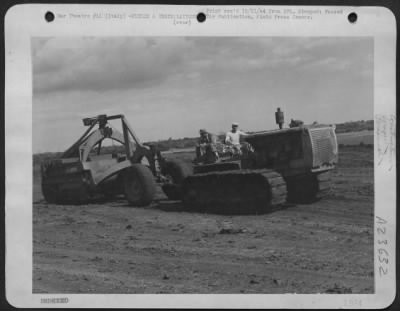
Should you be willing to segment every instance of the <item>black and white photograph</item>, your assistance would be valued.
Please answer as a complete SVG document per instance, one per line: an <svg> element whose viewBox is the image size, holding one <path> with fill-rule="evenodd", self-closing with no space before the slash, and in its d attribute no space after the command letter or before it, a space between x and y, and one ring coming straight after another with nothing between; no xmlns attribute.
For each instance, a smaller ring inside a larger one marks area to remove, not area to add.
<svg viewBox="0 0 400 311"><path fill-rule="evenodd" d="M296 294L289 297L315 297L307 302L323 307L322 299L338 298L340 302L329 306L366 307L366 298L382 293L382 281L392 276L394 222L386 216L392 212L393 196L387 195L388 209L382 213L378 204L383 201L381 177L388 176L387 185L395 176L395 119L391 83L383 84L382 64L390 68L377 44L378 35L362 33L346 36L341 33L298 35L294 33L251 35L221 31L217 36L207 32L149 33L95 35L86 29L80 33L33 31L25 48L30 69L30 107L28 111L30 151L21 155L30 162L17 173L31 180L29 187L20 188L32 202L24 205L30 248L25 251L31 259L25 295L42 307L67 306L77 297L98 297L105 294L125 294L111 297L155 297L189 297L193 294L207 294L221 306L230 305L220 294L230 294L239 299L255 294L277 295L274 306L291 306L289 301L279 304L280 294ZM8 186L15 191L19 179L15 177ZM177 18L173 27L189 27ZM383 97L389 109L376 107ZM275 10L273 16L288 15L288 11ZM55 12L55 18L77 18ZM98 17L81 13L80 20ZM343 14L339 8L324 14ZM257 307L268 306L267 300L261 300ZM122 300L109 298L117 307ZM168 306L191 306L187 304L176 305L170 300Z"/></svg>
<svg viewBox="0 0 400 311"><path fill-rule="evenodd" d="M373 245L374 202L373 145L373 42L371 38L172 37L72 38L32 38L33 86L33 292L46 293L374 293Z"/></svg>

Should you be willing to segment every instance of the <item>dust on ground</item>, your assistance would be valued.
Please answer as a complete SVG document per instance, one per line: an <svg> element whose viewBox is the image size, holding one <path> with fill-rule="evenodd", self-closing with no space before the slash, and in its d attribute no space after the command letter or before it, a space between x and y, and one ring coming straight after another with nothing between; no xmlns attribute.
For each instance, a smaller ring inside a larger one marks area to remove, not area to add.
<svg viewBox="0 0 400 311"><path fill-rule="evenodd" d="M306 293L370 293L374 292L373 245L374 191L373 176L373 149L365 147L347 147L340 150L339 164L333 175L333 192L326 198L309 205L289 205L278 211L265 215L233 216L186 212L179 201L168 201L159 188L157 199L151 206L144 208L130 208L123 198L110 202L77 206L48 204L43 199L40 192L40 171L34 171L33 238L33 293Z"/></svg>

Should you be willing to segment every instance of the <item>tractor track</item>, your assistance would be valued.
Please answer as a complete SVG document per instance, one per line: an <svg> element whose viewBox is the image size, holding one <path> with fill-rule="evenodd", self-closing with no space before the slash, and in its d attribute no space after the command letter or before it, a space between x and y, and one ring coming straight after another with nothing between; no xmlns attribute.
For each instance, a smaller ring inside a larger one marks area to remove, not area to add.
<svg viewBox="0 0 400 311"><path fill-rule="evenodd" d="M212 212L226 214L238 214L261 213L278 209L280 205L285 203L287 194L286 183L280 174L272 170L266 169L257 169L247 170L234 170L197 174L190 176L185 180L184 186L184 192L188 195L183 199L186 205L197 211L206 211L210 212L210 207Z"/></svg>

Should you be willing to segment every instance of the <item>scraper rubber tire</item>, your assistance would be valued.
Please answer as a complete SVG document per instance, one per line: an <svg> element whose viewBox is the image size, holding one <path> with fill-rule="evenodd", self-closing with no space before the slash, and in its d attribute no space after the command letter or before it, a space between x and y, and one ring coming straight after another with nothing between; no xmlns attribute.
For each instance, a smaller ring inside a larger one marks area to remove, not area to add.
<svg viewBox="0 0 400 311"><path fill-rule="evenodd" d="M133 164L130 168L126 169L123 174L124 186L124 194L130 205L135 206L145 206L150 204L155 196L156 188L154 177L150 169L143 165L139 164Z"/></svg>
<svg viewBox="0 0 400 311"><path fill-rule="evenodd" d="M57 191L52 187L49 185L43 183L42 186L42 193L44 198L48 203L52 204L57 203Z"/></svg>

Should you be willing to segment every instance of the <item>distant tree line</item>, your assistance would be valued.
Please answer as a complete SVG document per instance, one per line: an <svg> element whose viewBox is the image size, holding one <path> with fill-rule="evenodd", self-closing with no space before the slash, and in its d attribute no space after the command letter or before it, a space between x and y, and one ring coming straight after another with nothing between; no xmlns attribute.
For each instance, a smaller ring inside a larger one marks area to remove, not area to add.
<svg viewBox="0 0 400 311"><path fill-rule="evenodd" d="M371 130L371 132L374 128L374 120L368 120L366 121L363 120L359 121L354 121L336 124L336 133L356 132L366 130Z"/></svg>
<svg viewBox="0 0 400 311"><path fill-rule="evenodd" d="M171 149L175 149L194 148L197 142L198 137L185 137L183 138L174 139L170 138L166 140L153 141L144 143L144 145L156 145L160 151L166 151ZM336 124L336 133L356 132L366 130L373 130L374 126L374 120L368 120L366 121L362 120L360 121L354 121ZM33 159L34 163L41 163L46 160L53 159L61 155L63 152L45 152L47 153L34 154ZM120 145L118 146L109 146L103 147L101 153L124 153L124 147ZM226 136L222 134L218 134L219 141L223 141Z"/></svg>
<svg viewBox="0 0 400 311"><path fill-rule="evenodd" d="M151 142L147 144L154 144L158 145L158 146L161 151L173 149L191 148L195 146L197 142L198 137L192 138L184 137L186 138L174 139L163 140ZM366 130L374 130L374 120L368 120L366 121L362 120L360 121L354 121L336 124L336 133L356 132ZM217 135L220 141L222 141L225 139L225 135Z"/></svg>
<svg viewBox="0 0 400 311"><path fill-rule="evenodd" d="M195 146L197 142L198 138L196 137L193 138L185 137L183 138L174 139L170 138L166 140L153 141L144 143L146 145L157 145L157 146L160 151L164 151L172 149L177 149L190 148Z"/></svg>

